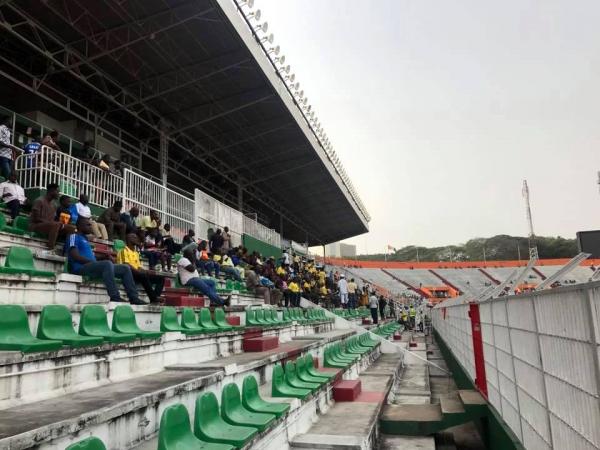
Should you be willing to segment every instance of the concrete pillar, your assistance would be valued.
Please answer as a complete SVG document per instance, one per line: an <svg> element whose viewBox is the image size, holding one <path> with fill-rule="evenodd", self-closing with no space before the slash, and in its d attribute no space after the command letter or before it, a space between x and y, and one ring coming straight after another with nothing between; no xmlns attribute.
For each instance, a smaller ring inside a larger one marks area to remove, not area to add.
<svg viewBox="0 0 600 450"><path fill-rule="evenodd" d="M168 138L166 133L164 127L161 127L160 134L160 152L159 156L160 164L160 176L163 186L167 186L168 162Z"/></svg>

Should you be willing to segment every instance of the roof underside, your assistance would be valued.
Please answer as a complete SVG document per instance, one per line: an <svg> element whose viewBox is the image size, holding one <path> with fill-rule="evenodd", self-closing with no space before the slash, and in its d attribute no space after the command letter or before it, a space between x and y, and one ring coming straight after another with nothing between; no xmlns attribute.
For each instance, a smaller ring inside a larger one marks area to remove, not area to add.
<svg viewBox="0 0 600 450"><path fill-rule="evenodd" d="M244 211L257 211L267 226L279 230L282 215L284 237L313 245L335 241L366 232L367 222L322 151L307 135L305 125L298 121L216 0L130 0L126 2L70 0L22 0L0 6L3 22L0 33L4 55L1 63L3 73L15 73L16 67L25 68L40 84L40 92L46 85L64 93L98 115L104 124L114 124L152 145L158 145L158 130L162 127L169 136L169 182L191 191L194 187L192 179L202 188L236 208L238 184L244 187ZM143 161L143 169L151 173L159 171L157 164ZM3 98L12 85L3 82Z"/></svg>

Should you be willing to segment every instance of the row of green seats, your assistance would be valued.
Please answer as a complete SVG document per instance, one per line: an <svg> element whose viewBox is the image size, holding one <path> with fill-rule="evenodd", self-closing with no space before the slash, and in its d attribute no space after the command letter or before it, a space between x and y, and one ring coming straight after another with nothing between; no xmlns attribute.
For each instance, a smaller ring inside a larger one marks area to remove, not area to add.
<svg viewBox="0 0 600 450"><path fill-rule="evenodd" d="M358 318L365 317L369 316L369 312L366 308L360 307L361 308L351 309L337 308L333 310L333 313L341 317L346 318Z"/></svg>
<svg viewBox="0 0 600 450"><path fill-rule="evenodd" d="M17 216L10 227L7 223L6 218L0 211L0 231L10 233L16 235L22 236L27 234L36 237L42 237L46 236L42 233L33 232L29 231L29 217L23 216Z"/></svg>
<svg viewBox="0 0 600 450"><path fill-rule="evenodd" d="M395 322L390 322L390 323L383 325L379 326L374 330L371 331L376 334L385 338L389 337L390 336L403 327L399 324Z"/></svg>
<svg viewBox="0 0 600 450"><path fill-rule="evenodd" d="M298 398L302 400L335 377L335 374L318 371L314 368L312 356L309 354L304 357L297 358L295 363L290 361L285 364L285 369L278 364L274 366L272 377L272 391L271 395L274 397L281 397Z"/></svg>
<svg viewBox="0 0 600 450"><path fill-rule="evenodd" d="M360 359L362 355L370 351L377 345L376 341L370 339L368 333L364 333L364 334L347 339L345 343L336 343L325 348L324 355L324 367L339 368L344 369Z"/></svg>
<svg viewBox="0 0 600 450"><path fill-rule="evenodd" d="M228 450L242 447L259 433L264 431L277 419L285 415L291 406L287 403L270 403L260 397L256 379L251 375L244 378L241 395L237 385L233 383L226 385L221 392L221 406L220 413L217 399L214 393L208 392L198 397L195 406L195 417L192 432L188 411L182 404L177 404L165 409L161 418L158 441L158 450L194 450L198 449L219 450Z"/></svg>
<svg viewBox="0 0 600 450"><path fill-rule="evenodd" d="M265 327L282 326L291 324L291 320L283 318L284 319L279 319L276 309L259 308L261 309L246 309L246 326L252 326Z"/></svg>
<svg viewBox="0 0 600 450"><path fill-rule="evenodd" d="M182 309L180 321L177 318L177 311L172 307L163 307L161 314L161 331L166 332L180 332L189 335L195 335L205 333L214 333L230 331L243 328L237 326L233 326L227 323L223 308L215 308L214 313L214 321L208 308L202 308L197 318L194 309L187 307Z"/></svg>
<svg viewBox="0 0 600 450"><path fill-rule="evenodd" d="M0 305L0 350L19 351L26 353L33 352L54 351L59 350L62 346L79 347L98 345L107 342L115 343L132 341L137 338L146 339L156 339L162 336L162 332L145 331L140 329L137 324L134 311L129 305L118 305L113 314L112 331L109 327L106 312L101 305L87 305L82 309L78 333L74 330L71 313L65 305L48 305L43 308L39 319L36 337L32 335L29 325L26 310L20 305Z"/></svg>
<svg viewBox="0 0 600 450"><path fill-rule="evenodd" d="M295 321L301 324L311 323L323 321L327 321L330 319L327 318L323 309L315 308L310 308L306 310L306 317L302 308L297 307L295 308L283 308L283 316L284 320Z"/></svg>
<svg viewBox="0 0 600 450"><path fill-rule="evenodd" d="M30 276L49 277L54 277L56 273L49 271L42 271L35 268L33 255L30 248L14 246L9 248L5 261L4 266L0 267L0 274L26 274Z"/></svg>

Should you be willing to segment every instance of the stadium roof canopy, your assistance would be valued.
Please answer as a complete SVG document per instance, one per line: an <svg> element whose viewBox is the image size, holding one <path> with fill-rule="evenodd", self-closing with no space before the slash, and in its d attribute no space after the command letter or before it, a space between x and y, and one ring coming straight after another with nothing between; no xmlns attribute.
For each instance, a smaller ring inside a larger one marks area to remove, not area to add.
<svg viewBox="0 0 600 450"><path fill-rule="evenodd" d="M28 111L25 101L37 101L41 110L50 109L65 119L72 116L102 129L119 128L152 145L158 145L160 130L168 136L168 181L190 191L195 185L236 208L243 196L244 211L255 211L265 224L280 231L282 224L284 237L314 245L332 242L368 231L368 214L326 153L295 100L291 90L276 69L274 55L265 52L258 33L232 0L130 0L123 2L108 0L21 0L1 3L0 42L3 48L0 65L3 80L0 95L11 99L20 110ZM143 157L142 168L152 174L160 173L160 158Z"/></svg>

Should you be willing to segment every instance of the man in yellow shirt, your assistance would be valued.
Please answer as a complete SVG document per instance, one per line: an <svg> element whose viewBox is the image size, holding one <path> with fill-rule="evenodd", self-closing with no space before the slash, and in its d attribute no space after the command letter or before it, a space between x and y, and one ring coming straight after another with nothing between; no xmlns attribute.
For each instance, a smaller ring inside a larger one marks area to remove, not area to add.
<svg viewBox="0 0 600 450"><path fill-rule="evenodd" d="M164 287L164 277L143 269L141 265L139 253L136 248L139 244L139 240L136 234L131 233L126 236L126 246L117 253L117 264L125 264L130 267L134 281L142 285L149 298L151 303L155 304L160 302L160 297Z"/></svg>
<svg viewBox="0 0 600 450"><path fill-rule="evenodd" d="M288 285L288 289L290 293L289 295L290 301L292 307L298 307L300 302L300 296L301 290L299 281L297 279L293 279Z"/></svg>

